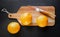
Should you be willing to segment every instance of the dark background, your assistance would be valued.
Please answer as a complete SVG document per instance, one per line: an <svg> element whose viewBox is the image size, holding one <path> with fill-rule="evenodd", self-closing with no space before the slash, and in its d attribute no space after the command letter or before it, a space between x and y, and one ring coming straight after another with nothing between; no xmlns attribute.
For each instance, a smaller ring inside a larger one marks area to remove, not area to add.
<svg viewBox="0 0 60 37"><path fill-rule="evenodd" d="M60 10L59 6L60 8L59 3L60 5L59 0L0 0L0 37L60 37L60 22L59 24L60 20L60 11L58 10ZM41 27L25 27L21 26L21 30L16 34L13 35L8 32L7 30L7 26L10 22L14 21L19 22L15 19L10 19L9 20L8 15L9 14L2 12L1 11L2 8L6 8L10 13L16 13L19 8L19 7L23 6L27 6L27 5L40 6L54 6L56 11L55 10L56 14L56 17L57 15L56 20L55 26L51 27L39 28Z"/></svg>

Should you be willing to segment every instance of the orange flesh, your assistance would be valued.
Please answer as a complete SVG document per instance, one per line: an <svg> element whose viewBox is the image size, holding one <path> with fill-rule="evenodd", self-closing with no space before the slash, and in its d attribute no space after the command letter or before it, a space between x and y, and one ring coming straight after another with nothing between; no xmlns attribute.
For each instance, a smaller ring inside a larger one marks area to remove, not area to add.
<svg viewBox="0 0 60 37"><path fill-rule="evenodd" d="M9 33L13 34L17 33L20 29L20 25L16 22L11 22L8 26L7 28L8 32L11 32Z"/></svg>
<svg viewBox="0 0 60 37"><path fill-rule="evenodd" d="M23 13L22 15L21 13L20 20L23 25L29 25L32 21L32 15L29 13Z"/></svg>
<svg viewBox="0 0 60 37"><path fill-rule="evenodd" d="M48 18L46 16L42 15L38 17L37 16L36 23L37 23L39 27L46 27L48 23Z"/></svg>

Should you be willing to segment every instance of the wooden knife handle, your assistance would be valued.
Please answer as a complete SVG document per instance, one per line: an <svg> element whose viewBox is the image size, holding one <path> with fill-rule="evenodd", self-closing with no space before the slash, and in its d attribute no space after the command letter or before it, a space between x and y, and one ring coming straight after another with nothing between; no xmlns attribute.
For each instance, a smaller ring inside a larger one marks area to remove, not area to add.
<svg viewBox="0 0 60 37"><path fill-rule="evenodd" d="M46 11L39 11L42 13L52 18L53 19L55 19L56 15L50 12Z"/></svg>

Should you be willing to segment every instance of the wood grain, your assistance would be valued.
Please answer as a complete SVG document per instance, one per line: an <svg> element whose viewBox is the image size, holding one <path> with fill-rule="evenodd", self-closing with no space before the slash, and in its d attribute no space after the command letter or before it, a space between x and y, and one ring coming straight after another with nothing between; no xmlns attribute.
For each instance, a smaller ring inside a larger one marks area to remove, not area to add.
<svg viewBox="0 0 60 37"><path fill-rule="evenodd" d="M35 18L38 17L36 15L40 16L38 15L43 15L39 12L35 11L34 7L38 7L46 11L48 11L52 13L53 14L55 14L55 8L52 6L22 6L18 9L17 13L12 13L14 14L10 13L8 16L9 18L13 18L18 20L18 22L22 25L20 21L20 15L23 13L28 12L32 14L32 15L35 14L35 15L36 16L32 16ZM55 20L52 19L48 17L48 22L49 20L48 25L49 26L54 26L55 24ZM35 23L30 23L32 24L28 26L37 26L37 24ZM33 20L33 19L32 18L32 20Z"/></svg>

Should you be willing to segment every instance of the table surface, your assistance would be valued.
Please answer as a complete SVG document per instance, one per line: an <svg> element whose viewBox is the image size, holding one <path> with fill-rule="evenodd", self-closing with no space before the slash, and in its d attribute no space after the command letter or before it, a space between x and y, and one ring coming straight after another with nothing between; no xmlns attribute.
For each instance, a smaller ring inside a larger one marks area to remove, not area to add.
<svg viewBox="0 0 60 37"><path fill-rule="evenodd" d="M59 0L28 0L22 1L24 0L0 0L0 37L60 37L60 11L59 6L60 8L59 4ZM13 35L8 32L7 30L7 26L10 22L14 21L19 22L15 19L9 19L7 15L8 15L8 14L1 11L2 8L6 8L9 12L14 13L16 13L18 9L22 6L27 6L27 5L40 6L54 6L55 7L56 17L57 15L56 20L55 26L51 27L39 28L41 27L27 27L21 26L21 30L16 34Z"/></svg>

